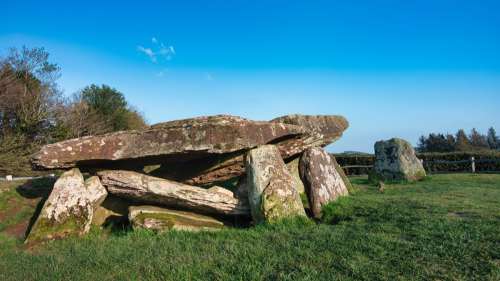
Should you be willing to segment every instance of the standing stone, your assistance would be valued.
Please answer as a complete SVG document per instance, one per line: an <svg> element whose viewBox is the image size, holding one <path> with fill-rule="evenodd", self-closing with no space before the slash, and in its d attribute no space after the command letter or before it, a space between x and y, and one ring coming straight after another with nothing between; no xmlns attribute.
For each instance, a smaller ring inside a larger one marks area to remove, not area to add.
<svg viewBox="0 0 500 281"><path fill-rule="evenodd" d="M224 225L222 222L210 217L189 212L173 210L151 206L131 206L129 209L129 219L134 229L142 228L151 230L157 232L162 232L170 230L197 231L217 230L222 229Z"/></svg>
<svg viewBox="0 0 500 281"><path fill-rule="evenodd" d="M305 216L305 211L296 187L296 183L294 179L287 169L285 164L277 148L273 145L263 145L248 152L246 159L246 165L248 196L253 218L256 223L267 222L271 223L283 218L298 216Z"/></svg>
<svg viewBox="0 0 500 281"><path fill-rule="evenodd" d="M301 176L305 186L309 201L309 204L314 217L320 218L322 207L327 203L335 201L338 197L348 195L348 191L345 183L335 166L334 162L330 155L323 149L316 146L305 151L301 158L299 168Z"/></svg>
<svg viewBox="0 0 500 281"><path fill-rule="evenodd" d="M27 239L28 243L61 238L74 234L81 235L88 232L92 221L94 212L99 205L103 202L107 195L107 191L101 184L98 177L91 177L85 181L79 170L75 168L62 174L56 182L52 191L45 203Z"/></svg>
<svg viewBox="0 0 500 281"><path fill-rule="evenodd" d="M375 159L374 170L370 177L373 182L384 181L409 181L409 182L421 180L427 175L420 160L417 158L414 150L410 143L402 139L394 138L387 141L380 141L375 144Z"/></svg>

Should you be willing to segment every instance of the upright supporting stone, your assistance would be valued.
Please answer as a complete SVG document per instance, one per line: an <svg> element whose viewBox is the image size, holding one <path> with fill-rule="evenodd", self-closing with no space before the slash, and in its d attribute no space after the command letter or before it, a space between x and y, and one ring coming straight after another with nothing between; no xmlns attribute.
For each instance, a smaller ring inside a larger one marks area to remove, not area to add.
<svg viewBox="0 0 500 281"><path fill-rule="evenodd" d="M273 145L264 145L252 150L247 154L246 161L247 184L249 196L249 200L253 218L256 223L265 222L274 222L283 218L298 216L305 216L305 211L298 192L297 191L296 182L290 173L281 157L278 149Z"/></svg>
<svg viewBox="0 0 500 281"><path fill-rule="evenodd" d="M75 168L62 174L60 178L57 180L51 193L44 205L27 239L27 243L37 242L65 237L69 235L81 235L88 232L92 221L94 212L97 208L105 199L107 195L107 191L101 184L98 177L91 177L85 181L79 170Z"/></svg>
<svg viewBox="0 0 500 281"><path fill-rule="evenodd" d="M315 218L320 218L322 207L327 203L335 201L338 197L348 195L348 190L343 178L337 170L334 160L324 149L317 147L306 150L302 155L299 166L300 174L305 186L306 192L308 196L310 206Z"/></svg>

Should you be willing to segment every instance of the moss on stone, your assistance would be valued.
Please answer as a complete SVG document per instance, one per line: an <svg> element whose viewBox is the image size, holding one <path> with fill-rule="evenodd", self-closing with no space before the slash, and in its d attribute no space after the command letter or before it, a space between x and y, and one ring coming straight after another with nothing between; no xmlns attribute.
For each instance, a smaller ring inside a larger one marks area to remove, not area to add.
<svg viewBox="0 0 500 281"><path fill-rule="evenodd" d="M158 231L165 231L173 229L180 227L180 228L185 227L196 229L206 229L204 228L212 229L216 229L223 228L223 224L216 221L211 221L211 218L195 214L184 214L179 211L168 211L173 213L151 212L141 212L132 218L132 222L135 227L142 227L146 224L147 220L155 220L162 229L152 229Z"/></svg>
<svg viewBox="0 0 500 281"><path fill-rule="evenodd" d="M298 216L305 216L305 213L303 205L299 196L281 196L272 191L266 189L262 196L261 208L264 215L264 220L269 223L273 223L283 218L288 218Z"/></svg>
<svg viewBox="0 0 500 281"><path fill-rule="evenodd" d="M85 221L83 218L67 217L64 221L60 222L51 221L45 218L39 217L28 236L25 242L30 244L35 243L42 242L50 240L63 238L74 235L79 235L83 234L85 225Z"/></svg>

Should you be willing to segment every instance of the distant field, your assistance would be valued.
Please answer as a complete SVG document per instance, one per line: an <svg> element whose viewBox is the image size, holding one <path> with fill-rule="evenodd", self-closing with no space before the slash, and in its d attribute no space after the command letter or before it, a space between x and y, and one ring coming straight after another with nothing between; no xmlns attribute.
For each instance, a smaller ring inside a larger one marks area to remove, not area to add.
<svg viewBox="0 0 500 281"><path fill-rule="evenodd" d="M382 194L376 187L368 185L366 179L361 177L351 178L357 190L353 195L326 207L323 224L299 219L272 226L261 226L249 229L229 229L216 233L192 233L172 232L161 235L149 233L94 229L88 237L54 242L32 249L24 249L22 237L39 199L23 189L16 190L17 184L0 183L0 280L500 280L500 174L477 175L467 174L435 175L420 183L401 185L387 185Z"/></svg>

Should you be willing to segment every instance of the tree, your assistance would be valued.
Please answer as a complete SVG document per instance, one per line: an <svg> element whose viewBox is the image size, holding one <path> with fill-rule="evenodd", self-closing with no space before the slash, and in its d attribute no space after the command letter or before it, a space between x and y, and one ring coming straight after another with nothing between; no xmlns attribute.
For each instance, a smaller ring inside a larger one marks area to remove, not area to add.
<svg viewBox="0 0 500 281"><path fill-rule="evenodd" d="M36 48L30 49L23 46L21 49L11 48L5 57L0 57L0 173L13 173L23 175L33 174L28 160L31 154L38 149L39 145L51 142L56 138L55 131L59 123L58 116L62 103L61 93L58 89L56 82L59 76L59 68L56 64L49 62L49 54L42 48Z"/></svg>
<svg viewBox="0 0 500 281"><path fill-rule="evenodd" d="M499 149L500 147L500 142L499 138L496 133L496 130L492 127L490 128L489 128L487 136L487 141L490 148L491 149Z"/></svg>
<svg viewBox="0 0 500 281"><path fill-rule="evenodd" d="M422 136L420 139L419 147L423 148L423 151L428 152L450 152L454 151L455 145L455 139L453 135L447 134L446 136L443 134L436 134L432 133L426 138Z"/></svg>
<svg viewBox="0 0 500 281"><path fill-rule="evenodd" d="M76 93L66 106L66 112L64 120L68 129L68 137L79 137L87 135L95 135L122 130L143 129L146 125L144 119L138 111L129 106L123 94L117 90L106 85L98 86L93 84L86 87L78 93Z"/></svg>
<svg viewBox="0 0 500 281"><path fill-rule="evenodd" d="M50 132L51 127L54 123L55 113L55 109L61 101L60 93L55 82L59 77L59 68L56 64L48 62L49 54L42 48L37 48L29 49L23 46L21 50L11 48L8 56L0 59L0 123L2 135L9 134L21 134L32 140L43 138L46 134Z"/></svg>
<svg viewBox="0 0 500 281"><path fill-rule="evenodd" d="M11 48L6 57L0 57L0 173L14 173L24 175L32 174L29 159L30 155L38 149L40 145L51 143L73 137L80 137L86 135L107 133L119 130L140 129L146 126L144 119L137 111L128 105L123 94L107 85L98 86L94 85L87 87L70 99L63 99L56 82L59 77L60 70L57 64L49 62L49 54L42 48L35 48L31 49L24 47L20 49Z"/></svg>
<svg viewBox="0 0 500 281"><path fill-rule="evenodd" d="M457 133L455 139L456 139L455 144L455 150L458 151L469 151L471 148L470 142L468 138L468 137L463 129L460 129Z"/></svg>
<svg viewBox="0 0 500 281"><path fill-rule="evenodd" d="M474 128L473 128L470 135L470 140L471 144L474 149L489 149L488 141L487 140L486 136L485 136L481 134Z"/></svg>
<svg viewBox="0 0 500 281"><path fill-rule="evenodd" d="M419 144L418 142L417 150L422 153L424 152L428 152L427 147L427 141L426 137L422 135L419 139Z"/></svg>

